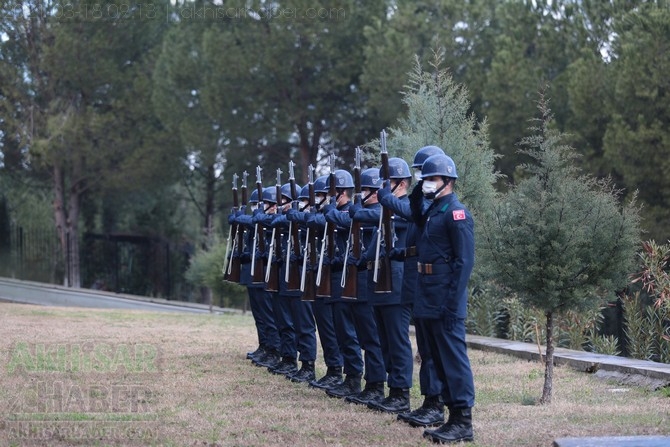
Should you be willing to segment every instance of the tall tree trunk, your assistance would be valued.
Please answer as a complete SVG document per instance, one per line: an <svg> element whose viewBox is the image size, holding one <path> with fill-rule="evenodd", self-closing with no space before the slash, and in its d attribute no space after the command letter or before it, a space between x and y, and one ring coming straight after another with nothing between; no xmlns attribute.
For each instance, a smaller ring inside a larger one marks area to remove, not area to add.
<svg viewBox="0 0 670 447"><path fill-rule="evenodd" d="M80 184L75 181L69 189L66 196L65 187L65 174L62 165L56 164L53 168L54 194L54 215L57 233L60 243L62 260L65 271L63 282L65 286L78 288L81 287L80 265L79 258L79 245L78 224L80 208Z"/></svg>
<svg viewBox="0 0 670 447"><path fill-rule="evenodd" d="M214 165L210 165L207 171L204 213L203 236L203 241L201 246L203 250L208 251L211 247L213 238L215 205L216 185L216 175ZM203 285L200 289L202 303L206 304L210 306L210 313L213 309L213 305L212 292L210 288Z"/></svg>
<svg viewBox="0 0 670 447"><path fill-rule="evenodd" d="M553 327L554 323L553 318L553 312L549 311L545 314L546 318L546 344L545 367L544 383L543 388L542 396L540 400L541 405L551 403L552 394L553 372L553 358L554 350Z"/></svg>

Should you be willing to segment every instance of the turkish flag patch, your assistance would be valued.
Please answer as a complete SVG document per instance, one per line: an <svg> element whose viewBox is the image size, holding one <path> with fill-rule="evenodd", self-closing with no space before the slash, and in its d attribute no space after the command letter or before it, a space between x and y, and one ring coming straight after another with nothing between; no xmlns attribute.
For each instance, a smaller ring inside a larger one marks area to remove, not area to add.
<svg viewBox="0 0 670 447"><path fill-rule="evenodd" d="M464 220L466 219L466 215L464 210L455 210L451 213L453 214L453 219L456 221L460 220Z"/></svg>

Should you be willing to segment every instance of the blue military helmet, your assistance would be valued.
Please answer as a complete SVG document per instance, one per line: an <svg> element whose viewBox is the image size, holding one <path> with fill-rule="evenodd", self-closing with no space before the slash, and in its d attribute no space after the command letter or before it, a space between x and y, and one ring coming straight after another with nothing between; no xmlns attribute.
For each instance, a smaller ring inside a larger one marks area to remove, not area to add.
<svg viewBox="0 0 670 447"><path fill-rule="evenodd" d="M334 172L335 178L335 184L336 188L341 188L345 189L354 187L354 183L352 175L348 171L341 169L339 169ZM326 182L326 190L328 190L330 186L330 175L328 175Z"/></svg>
<svg viewBox="0 0 670 447"><path fill-rule="evenodd" d="M431 156L439 154L445 154L443 150L437 146L430 145L421 148L416 152L412 166L414 168L421 169L424 162Z"/></svg>
<svg viewBox="0 0 670 447"><path fill-rule="evenodd" d="M324 175L317 178L314 182L314 192L316 193L320 193L327 194L328 190L327 183L328 175Z"/></svg>
<svg viewBox="0 0 670 447"><path fill-rule="evenodd" d="M298 196L300 189L300 185L299 187L296 183L293 194L291 194L291 183L287 183L281 186L281 192L282 196L287 198L290 201L294 199L292 198Z"/></svg>
<svg viewBox="0 0 670 447"><path fill-rule="evenodd" d="M253 189L253 190L248 201L249 204L257 204L259 200L258 199L258 191L257 189Z"/></svg>
<svg viewBox="0 0 670 447"><path fill-rule="evenodd" d="M309 199L309 184L304 186L303 186L299 193L298 198L299 200L304 199Z"/></svg>
<svg viewBox="0 0 670 447"><path fill-rule="evenodd" d="M378 168L369 168L361 171L361 188L365 188L378 189L382 186L382 182Z"/></svg>
<svg viewBox="0 0 670 447"><path fill-rule="evenodd" d="M451 157L444 154L437 154L427 158L424 162L422 168L422 179L433 176L443 176L453 178L458 178L455 164Z"/></svg>
<svg viewBox="0 0 670 447"><path fill-rule="evenodd" d="M267 187L263 189L263 191L262 198L263 202L268 202L274 204L278 203L277 202L276 191L276 187Z"/></svg>
<svg viewBox="0 0 670 447"><path fill-rule="evenodd" d="M394 179L401 179L408 178L412 176L408 165L406 161L400 158L394 157L388 159L389 174L389 178Z"/></svg>

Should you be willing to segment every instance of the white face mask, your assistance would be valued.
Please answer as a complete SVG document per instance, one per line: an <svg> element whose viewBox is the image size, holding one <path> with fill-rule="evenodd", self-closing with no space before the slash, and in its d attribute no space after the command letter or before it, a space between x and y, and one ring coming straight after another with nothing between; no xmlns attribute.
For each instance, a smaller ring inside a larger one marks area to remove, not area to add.
<svg viewBox="0 0 670 447"><path fill-rule="evenodd" d="M437 190L437 182L435 181L429 181L425 180L422 185L422 191L424 195L434 194Z"/></svg>
<svg viewBox="0 0 670 447"><path fill-rule="evenodd" d="M421 180L422 172L421 170L415 170L414 174L414 178L416 181L420 181Z"/></svg>
<svg viewBox="0 0 670 447"><path fill-rule="evenodd" d="M308 211L309 201L307 200L302 200L300 201L299 210L302 211Z"/></svg>
<svg viewBox="0 0 670 447"><path fill-rule="evenodd" d="M252 212L256 210L257 208L258 210L258 204L252 204L251 203L250 208Z"/></svg>

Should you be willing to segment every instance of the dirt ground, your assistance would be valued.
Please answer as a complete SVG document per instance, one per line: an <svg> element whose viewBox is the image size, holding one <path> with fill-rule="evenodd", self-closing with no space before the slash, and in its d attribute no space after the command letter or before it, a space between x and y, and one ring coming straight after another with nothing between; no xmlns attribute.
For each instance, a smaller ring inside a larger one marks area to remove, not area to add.
<svg viewBox="0 0 670 447"><path fill-rule="evenodd" d="M423 429L413 428L397 421L393 415L382 414L326 396L324 392L275 376L245 360L245 353L256 348L257 339L250 315L188 315L131 311L56 308L0 303L0 446L270 446L413 446L432 445L422 438ZM473 412L476 442L472 446L550 446L555 438L573 436L670 435L670 399L667 390L655 391L623 385L561 367L555 370L553 403L546 406L534 405L542 390L543 366L492 352L470 351L478 402ZM416 364L412 394L413 408L422 402L418 389L418 368ZM317 375L322 375L326 368L321 360L317 364Z"/></svg>

